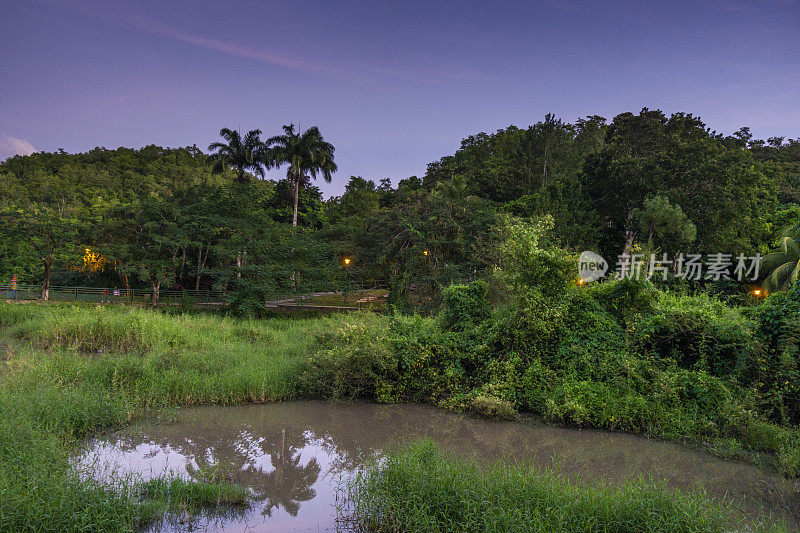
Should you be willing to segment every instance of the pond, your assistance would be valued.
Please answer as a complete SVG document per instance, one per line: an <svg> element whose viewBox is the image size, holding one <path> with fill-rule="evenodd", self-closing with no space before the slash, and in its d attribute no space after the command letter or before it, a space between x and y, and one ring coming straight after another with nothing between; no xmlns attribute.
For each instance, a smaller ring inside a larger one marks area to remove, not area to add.
<svg viewBox="0 0 800 533"><path fill-rule="evenodd" d="M248 510L235 516L200 518L188 524L172 517L153 527L163 531L186 529L241 531L324 531L335 529L337 485L383 451L409 441L430 438L444 449L463 457L485 460L525 461L541 467L556 467L562 474L582 480L617 483L636 476L650 476L676 488L703 487L713 498L726 498L743 512L754 515L762 508L798 527L789 507L793 504L792 484L774 474L750 464L721 460L700 449L625 434L555 427L531 421L515 422L487 420L416 405L337 404L309 401L300 401L261 405L187 408L178 411L175 420L165 423L138 424L88 442L76 463L95 468L95 476L109 476L111 472L152 478L169 471L189 479L210 468L220 468L227 479L249 488L255 504Z"/></svg>

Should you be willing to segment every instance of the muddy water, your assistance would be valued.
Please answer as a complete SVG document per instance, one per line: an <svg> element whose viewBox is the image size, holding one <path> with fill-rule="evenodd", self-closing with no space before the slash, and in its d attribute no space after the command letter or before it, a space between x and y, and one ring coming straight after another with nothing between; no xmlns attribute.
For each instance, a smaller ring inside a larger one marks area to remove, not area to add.
<svg viewBox="0 0 800 533"><path fill-rule="evenodd" d="M240 516L209 519L201 518L191 524L171 519L155 527L162 530L187 529L238 531L323 531L335 528L336 485L371 459L380 456L381 451L416 439L431 438L445 449L462 456L488 460L526 461L542 467L556 466L560 473L587 481L620 482L634 476L650 476L677 488L703 487L713 498L726 498L742 511L753 515L763 508L797 527L791 512L791 484L757 467L743 463L722 461L705 452L675 444L608 432L559 428L534 423L489 421L415 405L333 404L314 402L288 402L269 405L195 408L178 411L176 420L168 424L138 425L91 442L78 462L95 465L97 476L131 473L147 478L162 475L166 470L191 479L210 467L221 468L228 479L251 489L255 504Z"/></svg>

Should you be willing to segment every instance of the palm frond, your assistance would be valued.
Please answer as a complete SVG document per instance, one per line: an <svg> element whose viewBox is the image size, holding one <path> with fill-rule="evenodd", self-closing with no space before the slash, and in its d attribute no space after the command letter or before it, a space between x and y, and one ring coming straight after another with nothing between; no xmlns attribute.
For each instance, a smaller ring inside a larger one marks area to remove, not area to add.
<svg viewBox="0 0 800 533"><path fill-rule="evenodd" d="M765 279L764 286L768 291L785 290L790 276L796 265L792 263L787 262L774 269L770 275Z"/></svg>

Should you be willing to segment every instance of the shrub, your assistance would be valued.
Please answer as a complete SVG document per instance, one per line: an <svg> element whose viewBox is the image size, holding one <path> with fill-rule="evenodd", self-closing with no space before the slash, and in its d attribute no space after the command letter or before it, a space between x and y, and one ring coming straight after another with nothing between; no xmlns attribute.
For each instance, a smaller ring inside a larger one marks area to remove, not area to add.
<svg viewBox="0 0 800 533"><path fill-rule="evenodd" d="M629 278L622 279L593 284L587 287L587 292L605 309L620 321L626 322L638 316L646 316L652 313L656 304L659 292L651 282L643 280L637 280Z"/></svg>
<svg viewBox="0 0 800 533"><path fill-rule="evenodd" d="M377 399L379 390L384 399L390 398L392 385L397 379L398 360L389 343L387 321L367 312L347 315L338 323L332 331L318 337L318 349L306 362L300 374L299 385L304 394L312 397L344 399Z"/></svg>
<svg viewBox="0 0 800 533"><path fill-rule="evenodd" d="M442 309L440 313L440 321L442 329L446 331L463 331L474 327L487 319L490 315L489 302L487 298L487 283L479 280L467 285L452 285L444 290L442 296Z"/></svg>
<svg viewBox="0 0 800 533"><path fill-rule="evenodd" d="M558 332L559 340L554 360L550 364L551 368L562 368L581 379L613 379L620 371L620 367L627 349L625 333L620 324L593 299L580 292L575 292L566 303L564 316Z"/></svg>
<svg viewBox="0 0 800 533"><path fill-rule="evenodd" d="M548 368L561 373L574 373L582 379L599 376L610 376L616 373L626 350L625 333L619 324L589 296L580 291L573 291L556 300L548 299L534 293L499 317L495 335L497 350L518 354L527 365L538 359Z"/></svg>
<svg viewBox="0 0 800 533"><path fill-rule="evenodd" d="M643 355L652 355L663 361L673 360L682 368L703 369L716 376L730 375L736 370L741 370L760 348L754 336L754 325L737 310L729 308L717 300L704 296L676 296L663 292L659 297L652 315L644 317L631 327L631 339L633 350Z"/></svg>
<svg viewBox="0 0 800 533"><path fill-rule="evenodd" d="M498 247L499 267L495 273L498 279L507 285L514 294L523 296L532 290L549 297L558 297L574 284L577 278L577 262L565 251L552 246L543 246L546 235L553 226L553 218L547 215L532 224L516 217L507 217L501 227L501 241Z"/></svg>
<svg viewBox="0 0 800 533"><path fill-rule="evenodd" d="M772 419L782 423L800 423L800 287L794 285L789 291L771 294L760 306L749 309L750 315L757 324L757 334L763 345L763 350L749 360L747 367L741 372L741 378L744 383L754 386L758 392L758 407Z"/></svg>

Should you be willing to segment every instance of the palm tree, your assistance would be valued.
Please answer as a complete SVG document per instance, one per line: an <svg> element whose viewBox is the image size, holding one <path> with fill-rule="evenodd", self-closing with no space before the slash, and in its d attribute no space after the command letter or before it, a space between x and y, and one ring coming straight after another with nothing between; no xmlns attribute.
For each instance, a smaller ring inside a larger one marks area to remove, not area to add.
<svg viewBox="0 0 800 533"><path fill-rule="evenodd" d="M761 268L763 272L769 273L765 280L764 285L767 291L786 290L800 278L800 247L797 242L800 235L800 225L796 225L785 232L778 251L768 254L762 259Z"/></svg>
<svg viewBox="0 0 800 533"><path fill-rule="evenodd" d="M274 166L278 167L288 163L287 178L292 186L294 203L293 226L297 227L299 193L300 187L310 183L310 178L316 179L317 175L321 174L327 183L331 181L331 174L337 170L337 166L334 161L334 146L324 140L318 128L312 127L302 133L294 131L296 127L292 124L283 126L284 134L272 137L265 142L266 147L264 163L269 167Z"/></svg>
<svg viewBox="0 0 800 533"><path fill-rule="evenodd" d="M260 141L261 130L251 130L242 138L238 131L225 128L221 128L220 135L227 142L215 142L209 145L208 150L214 152L207 159L208 163L213 165L212 170L215 174L220 173L229 168L234 168L237 172L236 183L248 183L252 173L263 178L265 174L262 165L265 161L263 156L265 145Z"/></svg>

